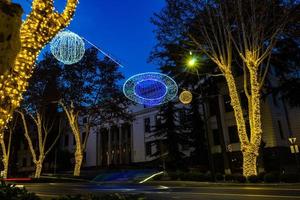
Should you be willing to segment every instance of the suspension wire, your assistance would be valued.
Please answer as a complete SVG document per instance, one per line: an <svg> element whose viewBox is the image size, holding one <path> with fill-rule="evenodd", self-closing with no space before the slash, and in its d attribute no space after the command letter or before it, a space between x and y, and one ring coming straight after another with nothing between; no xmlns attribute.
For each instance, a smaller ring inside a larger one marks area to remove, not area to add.
<svg viewBox="0 0 300 200"><path fill-rule="evenodd" d="M85 38L84 37L80 37L89 44L93 46L95 48L101 53L105 56L107 57L122 68L124 68L124 65L123 65L109 54L110 53L107 53L97 46Z"/></svg>
<svg viewBox="0 0 300 200"><path fill-rule="evenodd" d="M122 68L124 68L124 66L125 65L121 64L121 62L114 58L111 54L107 53L99 47L90 41L83 37L79 35L83 40L95 48L102 54L107 57L111 60L116 64ZM25 0L31 7L32 2L29 1L31 0ZM71 31L69 29L65 28L65 30Z"/></svg>

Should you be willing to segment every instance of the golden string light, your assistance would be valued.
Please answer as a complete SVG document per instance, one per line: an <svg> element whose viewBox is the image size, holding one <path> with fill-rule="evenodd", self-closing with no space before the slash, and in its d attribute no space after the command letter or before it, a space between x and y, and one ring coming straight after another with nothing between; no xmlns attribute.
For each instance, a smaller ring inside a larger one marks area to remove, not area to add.
<svg viewBox="0 0 300 200"><path fill-rule="evenodd" d="M0 129L3 129L10 119L14 110L19 106L22 99L22 95L28 85L28 80L31 76L33 72L36 59L42 49L58 32L69 24L73 16L79 0L68 0L65 8L63 12L59 13L54 10L54 0L34 0L32 3L32 10L25 21L22 24L20 31L21 48L16 58L15 64L10 73L2 75L0 77Z"/></svg>

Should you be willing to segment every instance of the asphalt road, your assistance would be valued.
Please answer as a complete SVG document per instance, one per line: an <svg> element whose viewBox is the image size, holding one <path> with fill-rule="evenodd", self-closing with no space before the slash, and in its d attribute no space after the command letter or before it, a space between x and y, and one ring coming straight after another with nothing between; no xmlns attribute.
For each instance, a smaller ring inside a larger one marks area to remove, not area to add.
<svg viewBox="0 0 300 200"><path fill-rule="evenodd" d="M165 186L137 185L118 185L120 184L112 185L81 184L67 183L40 183L36 184L26 184L24 185L29 191L37 193L42 199L50 199L65 195L87 194L114 193L145 194L148 200L174 200L178 199L185 200L295 200L300 199L300 187L291 185L289 186L254 186L220 186L210 185L198 187L178 187L174 186L170 187Z"/></svg>

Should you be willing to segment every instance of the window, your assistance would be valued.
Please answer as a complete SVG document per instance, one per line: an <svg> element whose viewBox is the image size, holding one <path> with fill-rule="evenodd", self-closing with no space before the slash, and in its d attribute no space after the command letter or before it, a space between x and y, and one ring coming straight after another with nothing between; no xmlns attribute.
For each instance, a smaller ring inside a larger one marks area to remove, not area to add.
<svg viewBox="0 0 300 200"><path fill-rule="evenodd" d="M27 166L27 159L25 158L23 158L22 162L22 166L25 167Z"/></svg>
<svg viewBox="0 0 300 200"><path fill-rule="evenodd" d="M189 144L182 144L181 148L182 146L182 151L188 151L190 148Z"/></svg>
<svg viewBox="0 0 300 200"><path fill-rule="evenodd" d="M244 93L240 93L240 97L241 105L243 109L248 110L248 99L245 93L243 92Z"/></svg>
<svg viewBox="0 0 300 200"><path fill-rule="evenodd" d="M158 114L155 118L156 120L156 126L160 126L161 124L161 118Z"/></svg>
<svg viewBox="0 0 300 200"><path fill-rule="evenodd" d="M82 132L82 142L84 142L86 136L86 132Z"/></svg>
<svg viewBox="0 0 300 200"><path fill-rule="evenodd" d="M218 97L216 97L212 98L209 102L209 112L210 116L214 116L218 113L216 112L219 112L218 107L219 109L218 103L219 105Z"/></svg>
<svg viewBox="0 0 300 200"><path fill-rule="evenodd" d="M65 135L64 142L64 146L68 146L69 144L69 135Z"/></svg>
<svg viewBox="0 0 300 200"><path fill-rule="evenodd" d="M145 118L144 121L144 129L146 133L149 133L151 131L150 122L150 118Z"/></svg>
<svg viewBox="0 0 300 200"><path fill-rule="evenodd" d="M187 114L185 110L180 110L179 113L179 119L181 124L185 124L188 120L187 117L188 119Z"/></svg>
<svg viewBox="0 0 300 200"><path fill-rule="evenodd" d="M28 145L25 141L23 144L23 150L28 150Z"/></svg>
<svg viewBox="0 0 300 200"><path fill-rule="evenodd" d="M282 140L285 139L282 127L281 121L278 120L277 123L278 123L278 127L280 135L280 136Z"/></svg>
<svg viewBox="0 0 300 200"><path fill-rule="evenodd" d="M214 129L212 132L213 136L213 144L216 145L220 145L220 134L218 129Z"/></svg>
<svg viewBox="0 0 300 200"><path fill-rule="evenodd" d="M146 154L147 156L151 156L152 154L152 142L147 142L146 145Z"/></svg>
<svg viewBox="0 0 300 200"><path fill-rule="evenodd" d="M131 133L130 126L128 126L127 129L127 139L130 140L131 140Z"/></svg>
<svg viewBox="0 0 300 200"><path fill-rule="evenodd" d="M83 120L83 124L86 124L87 122L87 117L84 117Z"/></svg>
<svg viewBox="0 0 300 200"><path fill-rule="evenodd" d="M237 128L237 126L230 126L229 128L228 126L228 131L230 143L239 143L239 138Z"/></svg>
<svg viewBox="0 0 300 200"><path fill-rule="evenodd" d="M232 106L231 105L231 100L229 95L225 95L223 96L225 111L228 112L232 112L233 110Z"/></svg>

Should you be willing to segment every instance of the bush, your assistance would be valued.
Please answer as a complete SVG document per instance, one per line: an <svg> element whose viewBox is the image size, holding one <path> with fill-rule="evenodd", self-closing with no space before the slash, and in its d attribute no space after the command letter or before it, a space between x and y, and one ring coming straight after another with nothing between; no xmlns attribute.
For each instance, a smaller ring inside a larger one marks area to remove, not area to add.
<svg viewBox="0 0 300 200"><path fill-rule="evenodd" d="M235 174L234 176L234 180L237 182L241 183L245 183L247 181L246 177L240 174Z"/></svg>
<svg viewBox="0 0 300 200"><path fill-rule="evenodd" d="M189 180L192 181L207 181L207 178L205 174L201 173L190 173L189 176Z"/></svg>
<svg viewBox="0 0 300 200"><path fill-rule="evenodd" d="M40 200L40 198L33 193L29 193L26 189L21 189L14 186L16 185L6 184L6 183L2 181L0 187L0 199L7 200Z"/></svg>
<svg viewBox="0 0 300 200"><path fill-rule="evenodd" d="M261 183L262 182L264 181L264 177L266 173L267 172L262 172L258 174L258 177Z"/></svg>
<svg viewBox="0 0 300 200"><path fill-rule="evenodd" d="M204 174L205 178L205 181L214 181L214 177L212 176L211 172L208 172Z"/></svg>
<svg viewBox="0 0 300 200"><path fill-rule="evenodd" d="M216 181L224 181L224 177L223 174L219 173L216 173L215 177Z"/></svg>
<svg viewBox="0 0 300 200"><path fill-rule="evenodd" d="M250 176L247 178L250 183L256 183L261 182L261 180L259 176L253 175L251 176Z"/></svg>
<svg viewBox="0 0 300 200"><path fill-rule="evenodd" d="M183 176L184 178L184 173L182 172L168 172L168 174L167 174L170 178L170 180L176 180L174 181L178 180L182 180Z"/></svg>
<svg viewBox="0 0 300 200"><path fill-rule="evenodd" d="M226 182L227 181L234 181L234 175L230 174L226 174L224 178Z"/></svg>
<svg viewBox="0 0 300 200"><path fill-rule="evenodd" d="M286 174L281 174L280 177L280 181L287 183L295 183L300 181L300 174L290 173L284 173Z"/></svg>
<svg viewBox="0 0 300 200"><path fill-rule="evenodd" d="M280 181L279 174L278 172L272 172L265 174L264 178L264 182L269 183L273 183L278 182Z"/></svg>
<svg viewBox="0 0 300 200"><path fill-rule="evenodd" d="M234 182L245 183L247 181L246 177L241 174L226 174L224 178L226 180L224 181Z"/></svg>
<svg viewBox="0 0 300 200"><path fill-rule="evenodd" d="M83 196L79 195L75 196L69 196L61 197L57 199L52 199L55 200L145 200L145 197L144 197L140 195L129 195L113 194L109 194L107 195L101 195L97 196L93 195L87 196Z"/></svg>

